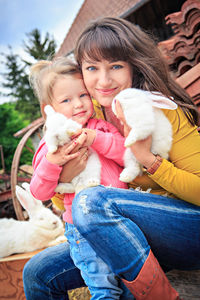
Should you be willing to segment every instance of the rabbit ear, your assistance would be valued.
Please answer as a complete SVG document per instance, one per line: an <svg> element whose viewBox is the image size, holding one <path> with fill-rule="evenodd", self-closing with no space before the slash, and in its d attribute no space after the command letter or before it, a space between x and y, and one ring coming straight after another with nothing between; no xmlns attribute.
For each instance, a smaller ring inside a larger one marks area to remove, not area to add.
<svg viewBox="0 0 200 300"><path fill-rule="evenodd" d="M23 181L22 186L26 191L30 193L30 184L26 183L28 182L24 182Z"/></svg>
<svg viewBox="0 0 200 300"><path fill-rule="evenodd" d="M50 115L52 115L54 112L55 114L55 112L52 106L48 105L47 104L44 108L44 112L45 112L47 116Z"/></svg>
<svg viewBox="0 0 200 300"><path fill-rule="evenodd" d="M21 187L17 185L16 186L16 194L19 201L23 207L28 213L29 216L31 216L36 209L36 208L41 207L43 206L41 201L38 200L33 197L30 191L29 186L28 184L25 184L25 188L27 189L24 189ZM24 187L24 184L23 185Z"/></svg>
<svg viewBox="0 0 200 300"><path fill-rule="evenodd" d="M177 104L173 101L161 94L162 93L156 92L145 92L148 93L148 97L152 100L153 104L153 106L162 109L168 109L173 110L177 109Z"/></svg>

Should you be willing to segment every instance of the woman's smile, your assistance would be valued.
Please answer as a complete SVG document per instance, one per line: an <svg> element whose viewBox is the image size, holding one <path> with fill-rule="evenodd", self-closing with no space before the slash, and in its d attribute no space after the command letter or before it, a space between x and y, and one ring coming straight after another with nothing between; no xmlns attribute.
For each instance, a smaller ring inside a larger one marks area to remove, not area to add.
<svg viewBox="0 0 200 300"><path fill-rule="evenodd" d="M98 92L103 95L112 95L117 89L118 88L104 89L99 88L98 90L98 88L96 89L97 91Z"/></svg>

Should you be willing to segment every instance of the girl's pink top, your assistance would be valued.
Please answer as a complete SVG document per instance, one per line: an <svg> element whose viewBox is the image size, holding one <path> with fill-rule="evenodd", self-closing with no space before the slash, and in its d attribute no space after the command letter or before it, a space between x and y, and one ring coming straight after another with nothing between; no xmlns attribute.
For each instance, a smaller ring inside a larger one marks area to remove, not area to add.
<svg viewBox="0 0 200 300"><path fill-rule="evenodd" d="M119 180L119 176L123 168L124 163L123 158L125 150L124 143L125 139L112 124L102 120L90 119L88 123L87 128L96 130L96 137L93 143L90 147L97 152L101 163L101 184L105 186L109 186L127 189L127 184ZM44 201L52 198L55 194L54 190L58 184L60 174L62 170L62 167L52 163L47 160L46 157L48 150L44 140L42 139L34 156L33 163L34 173L30 185L31 192L35 198ZM65 211L63 215L63 221L73 224L71 210L72 202L75 195L74 193L72 194L65 194L64 203Z"/></svg>

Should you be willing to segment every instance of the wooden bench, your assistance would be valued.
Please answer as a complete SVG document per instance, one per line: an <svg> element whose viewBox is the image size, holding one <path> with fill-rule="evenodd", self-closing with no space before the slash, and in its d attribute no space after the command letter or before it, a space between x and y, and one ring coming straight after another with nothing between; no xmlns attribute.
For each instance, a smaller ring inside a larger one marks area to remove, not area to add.
<svg viewBox="0 0 200 300"><path fill-rule="evenodd" d="M25 263L34 255L44 249L28 253L14 255L0 259L0 299L19 300L26 300L23 288L22 273ZM179 292L181 297L185 300L195 300L200 299L200 270L196 271L182 271L174 270L167 273L167 276L174 288ZM89 300L89 293L86 287L81 289L78 289L69 293L70 298L74 300Z"/></svg>

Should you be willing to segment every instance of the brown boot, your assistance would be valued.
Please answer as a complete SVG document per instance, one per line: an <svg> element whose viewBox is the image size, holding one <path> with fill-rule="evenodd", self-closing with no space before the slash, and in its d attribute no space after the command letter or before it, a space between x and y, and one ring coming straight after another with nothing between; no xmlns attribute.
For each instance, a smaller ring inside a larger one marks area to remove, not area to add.
<svg viewBox="0 0 200 300"><path fill-rule="evenodd" d="M152 252L151 249L149 255L142 268L136 279L131 282L127 281L123 279L124 283L134 296L138 300L148 299L149 300L176 300L180 299L177 291L170 285L169 281L166 276Z"/></svg>

